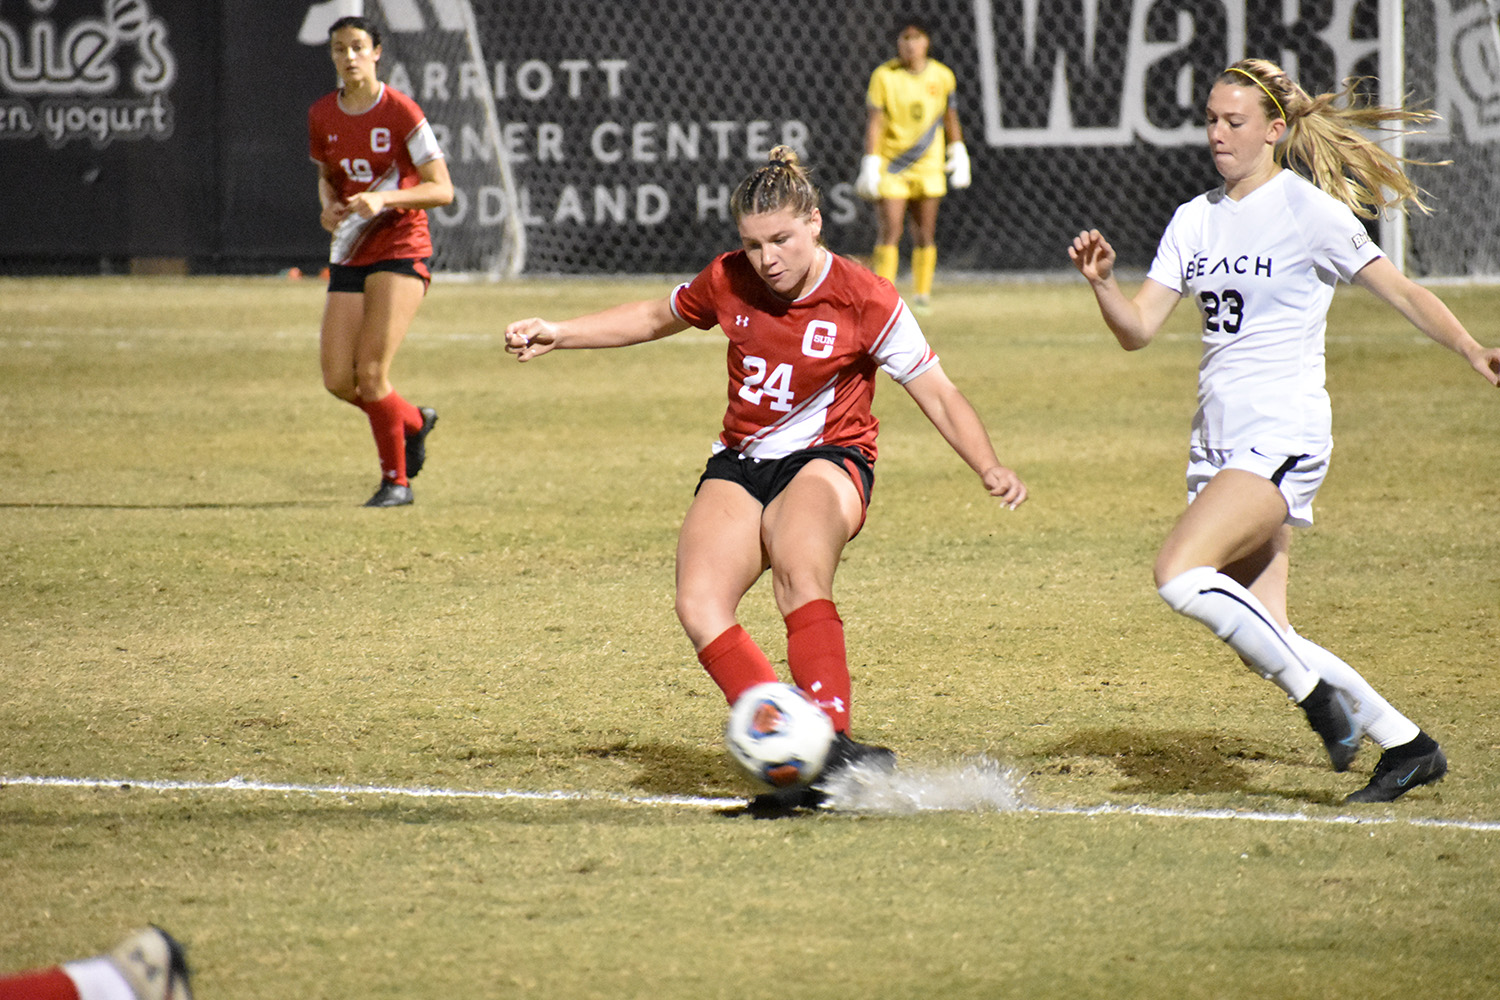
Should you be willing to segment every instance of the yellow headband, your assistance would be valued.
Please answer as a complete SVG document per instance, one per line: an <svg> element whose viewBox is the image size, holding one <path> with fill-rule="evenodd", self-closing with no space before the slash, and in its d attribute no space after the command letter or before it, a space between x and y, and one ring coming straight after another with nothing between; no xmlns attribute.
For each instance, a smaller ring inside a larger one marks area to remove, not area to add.
<svg viewBox="0 0 1500 1000"><path fill-rule="evenodd" d="M1281 104L1274 95L1259 78L1245 70L1238 67L1229 67L1227 72L1236 72L1248 78L1258 86L1272 101L1277 108L1281 118L1285 121L1287 116Z"/></svg>

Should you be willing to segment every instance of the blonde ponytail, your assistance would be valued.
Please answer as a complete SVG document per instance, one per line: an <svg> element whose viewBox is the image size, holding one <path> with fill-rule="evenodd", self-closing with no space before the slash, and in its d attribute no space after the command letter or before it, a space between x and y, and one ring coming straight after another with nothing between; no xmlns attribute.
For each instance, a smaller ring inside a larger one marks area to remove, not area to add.
<svg viewBox="0 0 1500 1000"><path fill-rule="evenodd" d="M1247 77L1260 86L1261 104L1269 118L1283 118L1288 124L1287 135L1274 151L1278 163L1294 169L1363 218L1377 218L1383 210L1405 203L1427 214L1432 210L1422 199L1424 192L1404 173L1407 165L1435 166L1444 164L1399 157L1363 133L1368 132L1397 132L1386 123L1426 123L1436 116L1430 111L1372 104L1356 93L1360 79L1347 79L1339 91L1310 96L1277 65L1264 59L1244 59L1225 70L1216 82L1244 87Z"/></svg>

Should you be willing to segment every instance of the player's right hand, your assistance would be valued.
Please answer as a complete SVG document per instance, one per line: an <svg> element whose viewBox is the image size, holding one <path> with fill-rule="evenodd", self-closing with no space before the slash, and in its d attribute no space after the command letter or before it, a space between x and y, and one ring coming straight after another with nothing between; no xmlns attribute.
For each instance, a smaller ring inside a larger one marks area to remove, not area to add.
<svg viewBox="0 0 1500 1000"><path fill-rule="evenodd" d="M1081 231L1073 240L1068 250L1070 259L1084 277L1092 283L1106 281L1111 277L1116 259L1116 254L1113 248L1097 229Z"/></svg>
<svg viewBox="0 0 1500 1000"><path fill-rule="evenodd" d="M349 210L343 202L334 202L323 207L320 216L320 226L330 233L334 233L347 215Z"/></svg>
<svg viewBox="0 0 1500 1000"><path fill-rule="evenodd" d="M537 317L532 317L508 324L505 333L505 348L507 352L516 355L518 361L524 362L547 352L555 345L557 329L555 325Z"/></svg>

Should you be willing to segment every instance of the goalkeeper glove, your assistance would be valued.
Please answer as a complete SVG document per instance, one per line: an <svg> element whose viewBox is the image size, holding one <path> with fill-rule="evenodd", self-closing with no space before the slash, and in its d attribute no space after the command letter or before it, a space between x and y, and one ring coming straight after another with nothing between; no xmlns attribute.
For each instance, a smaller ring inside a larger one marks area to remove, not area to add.
<svg viewBox="0 0 1500 1000"><path fill-rule="evenodd" d="M855 184L856 192L861 199L868 201L878 201L880 197L880 184L883 167L883 159L877 154L868 154L862 157L858 177Z"/></svg>
<svg viewBox="0 0 1500 1000"><path fill-rule="evenodd" d="M946 172L950 175L949 186L956 190L961 190L970 186L972 179L970 161L965 145L961 142L949 144L947 150L945 168Z"/></svg>

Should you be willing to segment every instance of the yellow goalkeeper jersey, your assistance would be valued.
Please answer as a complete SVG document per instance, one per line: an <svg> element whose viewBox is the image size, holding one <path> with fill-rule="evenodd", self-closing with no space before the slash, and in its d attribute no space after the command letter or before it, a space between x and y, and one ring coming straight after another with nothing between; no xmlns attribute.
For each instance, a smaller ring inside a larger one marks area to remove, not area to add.
<svg viewBox="0 0 1500 1000"><path fill-rule="evenodd" d="M889 162L888 172L897 173L918 165L942 170L945 151L943 119L957 85L953 72L943 63L930 59L920 73L909 72L899 59L893 59L876 68L871 75L867 95L867 105L883 112L886 124L877 153Z"/></svg>

